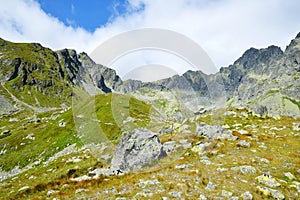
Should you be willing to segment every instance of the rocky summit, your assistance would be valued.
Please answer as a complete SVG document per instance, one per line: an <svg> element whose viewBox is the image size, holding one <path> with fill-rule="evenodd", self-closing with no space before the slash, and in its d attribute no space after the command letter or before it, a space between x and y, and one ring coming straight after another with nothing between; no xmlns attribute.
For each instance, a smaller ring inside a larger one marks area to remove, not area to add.
<svg viewBox="0 0 300 200"><path fill-rule="evenodd" d="M0 199L205 199L300 199L300 78L300 32L284 50L274 45L262 49L250 48L233 63L227 67L221 67L218 73L208 75L200 71L188 71L183 74L152 82L143 82L139 80L122 80L114 70L95 62L85 53L78 53L74 50L66 49L54 51L36 43L14 43L0 38Z"/></svg>

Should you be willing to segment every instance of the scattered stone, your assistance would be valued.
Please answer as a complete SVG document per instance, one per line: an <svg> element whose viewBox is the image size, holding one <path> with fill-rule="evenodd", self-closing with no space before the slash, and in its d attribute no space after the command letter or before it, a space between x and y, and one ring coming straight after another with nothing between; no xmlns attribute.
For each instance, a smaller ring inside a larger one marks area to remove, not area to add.
<svg viewBox="0 0 300 200"><path fill-rule="evenodd" d="M171 191L173 192L169 192L170 195L176 198L181 198L181 192L177 192Z"/></svg>
<svg viewBox="0 0 300 200"><path fill-rule="evenodd" d="M78 177L74 178L69 179L72 181L81 182L79 181L91 180L92 178L86 175Z"/></svg>
<svg viewBox="0 0 300 200"><path fill-rule="evenodd" d="M29 134L25 137L22 139L26 139L33 140L34 142L35 138L33 133L32 133L30 134Z"/></svg>
<svg viewBox="0 0 300 200"><path fill-rule="evenodd" d="M225 129L230 129L230 126L227 124L226 124L221 127Z"/></svg>
<svg viewBox="0 0 300 200"><path fill-rule="evenodd" d="M244 148L250 147L250 142L248 142L244 140L240 140L237 144L238 147L246 147Z"/></svg>
<svg viewBox="0 0 300 200"><path fill-rule="evenodd" d="M131 170L136 170L141 168L154 162L167 155L163 148L163 147L157 135L150 131L145 129L144 130L140 129L136 129L131 132L126 132L118 144L112 159L112 164L111 169L115 171L120 171L127 172Z"/></svg>
<svg viewBox="0 0 300 200"><path fill-rule="evenodd" d="M192 146L192 145L187 139L183 139L179 141L179 142L185 150L186 149L193 147Z"/></svg>
<svg viewBox="0 0 300 200"><path fill-rule="evenodd" d="M260 160L258 161L266 164L269 164L270 162L268 159L264 158L257 158Z"/></svg>
<svg viewBox="0 0 300 200"><path fill-rule="evenodd" d="M246 118L248 118L249 117L248 113L244 112L241 112L241 115Z"/></svg>
<svg viewBox="0 0 300 200"><path fill-rule="evenodd" d="M222 190L221 192L221 196L227 198L228 198L232 197L233 193L225 190Z"/></svg>
<svg viewBox="0 0 300 200"><path fill-rule="evenodd" d="M228 171L228 168L217 168L217 170L216 168L217 172L224 172Z"/></svg>
<svg viewBox="0 0 300 200"><path fill-rule="evenodd" d="M212 163L208 157L207 156L203 156L202 158L201 156L200 162L205 165L211 165Z"/></svg>
<svg viewBox="0 0 300 200"><path fill-rule="evenodd" d="M274 199L283 200L285 199L285 197L280 191L273 189L261 186L257 186L256 188L258 192L262 193L264 196L269 197L273 197Z"/></svg>
<svg viewBox="0 0 300 200"><path fill-rule="evenodd" d="M75 193L78 194L76 193L88 192L90 190L82 188L78 188L79 189L76 189Z"/></svg>
<svg viewBox="0 0 300 200"><path fill-rule="evenodd" d="M152 180L148 180L144 181L145 180L140 179L138 186L141 188L144 188L149 185L157 185L161 183L156 179Z"/></svg>
<svg viewBox="0 0 300 200"><path fill-rule="evenodd" d="M130 117L128 117L123 121L123 125L124 124L131 122L134 122L135 120L135 119L129 116Z"/></svg>
<svg viewBox="0 0 300 200"><path fill-rule="evenodd" d="M181 165L175 165L175 169L185 169L191 166L192 165L183 164Z"/></svg>
<svg viewBox="0 0 300 200"><path fill-rule="evenodd" d="M250 105L250 111L252 114L252 115L262 118L266 117L268 113L268 111L267 107L263 105L253 104L254 105Z"/></svg>
<svg viewBox="0 0 300 200"><path fill-rule="evenodd" d="M286 176L284 177L286 177L290 180L295 180L296 178L292 173L288 172L287 172L283 174Z"/></svg>
<svg viewBox="0 0 300 200"><path fill-rule="evenodd" d="M231 126L236 127L242 127L244 125L240 124L234 124Z"/></svg>
<svg viewBox="0 0 300 200"><path fill-rule="evenodd" d="M109 176L114 175L114 172L112 170L108 169L100 168L98 168L94 170L89 172L88 175L89 176L94 178L95 179L99 177L101 176L99 175ZM120 174L115 174L118 175Z"/></svg>
<svg viewBox="0 0 300 200"><path fill-rule="evenodd" d="M208 200L208 199L204 194L200 194L199 199L200 200Z"/></svg>
<svg viewBox="0 0 300 200"><path fill-rule="evenodd" d="M56 194L60 191L53 190L49 190L47 193L47 197L49 197L54 194Z"/></svg>
<svg viewBox="0 0 300 200"><path fill-rule="evenodd" d="M83 114L80 114L75 117L81 119L85 116Z"/></svg>
<svg viewBox="0 0 300 200"><path fill-rule="evenodd" d="M82 161L82 159L75 157L73 157L71 158L65 162L69 163L78 163Z"/></svg>
<svg viewBox="0 0 300 200"><path fill-rule="evenodd" d="M168 154L169 154L175 150L176 146L176 142L174 141L167 141L169 142L165 142L163 145L163 150Z"/></svg>
<svg viewBox="0 0 300 200"><path fill-rule="evenodd" d="M244 166L240 166L232 167L231 170L236 171L240 170L242 172L240 173L247 174L256 174L256 170L255 168L251 166L243 165Z"/></svg>
<svg viewBox="0 0 300 200"><path fill-rule="evenodd" d="M234 111L227 111L223 114L226 116L231 115L236 115L238 114Z"/></svg>
<svg viewBox="0 0 300 200"><path fill-rule="evenodd" d="M300 122L294 122L292 125L292 130L295 131L300 131Z"/></svg>
<svg viewBox="0 0 300 200"><path fill-rule="evenodd" d="M201 124L197 124L196 131L196 132L198 135L206 137L210 139L216 138L217 136L221 135L224 130L220 125L211 126L204 123L199 123Z"/></svg>
<svg viewBox="0 0 300 200"><path fill-rule="evenodd" d="M12 131L10 130L5 130L1 132L1 135L6 135L10 133Z"/></svg>
<svg viewBox="0 0 300 200"><path fill-rule="evenodd" d="M238 130L239 133L243 135L249 135L249 132L246 130Z"/></svg>
<svg viewBox="0 0 300 200"><path fill-rule="evenodd" d="M22 191L26 190L30 188L29 186L25 186L23 187L18 190L19 192Z"/></svg>
<svg viewBox="0 0 300 200"><path fill-rule="evenodd" d="M65 127L66 126L66 122L60 122L58 126L61 127Z"/></svg>
<svg viewBox="0 0 300 200"><path fill-rule="evenodd" d="M209 181L206 187L205 186L205 190L209 190L210 191L215 189L216 187L217 186L213 183Z"/></svg>
<svg viewBox="0 0 300 200"><path fill-rule="evenodd" d="M204 152L207 147L211 144L211 142L207 142L203 143L201 142L196 145L197 146L192 147L191 151L196 152L194 153L199 153L200 154Z"/></svg>
<svg viewBox="0 0 300 200"><path fill-rule="evenodd" d="M243 195L242 193L240 197L244 200L252 200L253 198L252 194L248 191L244 192Z"/></svg>
<svg viewBox="0 0 300 200"><path fill-rule="evenodd" d="M105 160L109 160L112 156L111 154L104 154L106 155L102 155L101 158L101 159Z"/></svg>
<svg viewBox="0 0 300 200"><path fill-rule="evenodd" d="M292 185L290 185L291 188L295 188L299 194L300 192L300 182L294 181L293 180Z"/></svg>
<svg viewBox="0 0 300 200"><path fill-rule="evenodd" d="M269 173L266 173L260 176L256 177L256 179L258 182L259 183L263 184L269 187L274 188L279 187L280 185L276 180L276 179L272 177Z"/></svg>
<svg viewBox="0 0 300 200"><path fill-rule="evenodd" d="M174 129L172 128L162 128L159 132L159 134L170 133L174 132Z"/></svg>

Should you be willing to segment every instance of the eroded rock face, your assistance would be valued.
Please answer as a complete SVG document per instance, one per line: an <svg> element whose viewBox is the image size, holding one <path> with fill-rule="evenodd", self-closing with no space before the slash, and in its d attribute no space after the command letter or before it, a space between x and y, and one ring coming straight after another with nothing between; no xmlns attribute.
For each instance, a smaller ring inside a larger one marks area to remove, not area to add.
<svg viewBox="0 0 300 200"><path fill-rule="evenodd" d="M136 129L131 132L126 132L123 137L120 141L115 151L112 161L111 170L125 172L139 169L152 163L167 155L165 151L163 150L163 146L160 141L156 134L148 130L143 129Z"/></svg>

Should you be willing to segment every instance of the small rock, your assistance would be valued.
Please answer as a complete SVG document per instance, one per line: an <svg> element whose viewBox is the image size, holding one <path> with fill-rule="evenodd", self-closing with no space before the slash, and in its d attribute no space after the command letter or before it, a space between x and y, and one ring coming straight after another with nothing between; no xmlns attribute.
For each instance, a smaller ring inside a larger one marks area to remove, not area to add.
<svg viewBox="0 0 300 200"><path fill-rule="evenodd" d="M83 176L81 176L76 178L72 178L69 180L78 182L86 180L91 180L91 177L90 177L86 175Z"/></svg>
<svg viewBox="0 0 300 200"><path fill-rule="evenodd" d="M196 152L194 153L199 153L200 154L204 152L207 147L212 143L210 142L206 142L204 143L200 143L193 147L192 147L191 151Z"/></svg>
<svg viewBox="0 0 300 200"><path fill-rule="evenodd" d="M60 122L58 126L61 127L65 127L66 126L66 122Z"/></svg>
<svg viewBox="0 0 300 200"><path fill-rule="evenodd" d="M104 154L106 155L102 155L101 158L101 159L108 160L113 156L109 154Z"/></svg>
<svg viewBox="0 0 300 200"><path fill-rule="evenodd" d="M200 194L199 199L197 200L208 200L208 199L204 194Z"/></svg>
<svg viewBox="0 0 300 200"><path fill-rule="evenodd" d="M211 165L212 163L208 157L207 156L203 156L202 158L201 156L200 162L205 165Z"/></svg>
<svg viewBox="0 0 300 200"><path fill-rule="evenodd" d="M268 159L264 158L257 158L260 160L258 161L266 164L269 164L270 162Z"/></svg>
<svg viewBox="0 0 300 200"><path fill-rule="evenodd" d="M243 135L249 135L249 132L246 130L238 130L239 133Z"/></svg>
<svg viewBox="0 0 300 200"><path fill-rule="evenodd" d="M76 189L75 193L77 194L78 193L87 192L88 190L83 188L80 188Z"/></svg>
<svg viewBox="0 0 300 200"><path fill-rule="evenodd" d="M54 190L49 190L47 193L47 197L49 197L54 194L59 192Z"/></svg>
<svg viewBox="0 0 300 200"><path fill-rule="evenodd" d="M221 192L221 196L227 198L228 198L232 197L233 193L225 190L222 190Z"/></svg>
<svg viewBox="0 0 300 200"><path fill-rule="evenodd" d="M217 168L217 170L216 168L217 172L224 172L228 171L228 168Z"/></svg>
<svg viewBox="0 0 300 200"><path fill-rule="evenodd" d="M10 130L5 130L1 132L1 135L6 135L10 133L12 131Z"/></svg>
<svg viewBox="0 0 300 200"><path fill-rule="evenodd" d="M262 118L266 117L268 113L268 111L267 107L263 105L253 104L254 105L250 105L250 112L252 112L252 115Z"/></svg>
<svg viewBox="0 0 300 200"><path fill-rule="evenodd" d="M247 174L256 174L256 170L255 168L251 166L243 165L244 166L240 166L232 167L231 170L236 171L240 170L242 172L240 173Z"/></svg>
<svg viewBox="0 0 300 200"><path fill-rule="evenodd" d="M242 140L238 142L237 145L237 146L242 147L246 147L244 148L249 147L250 147L250 142L244 141L246 140Z"/></svg>
<svg viewBox="0 0 300 200"><path fill-rule="evenodd" d="M26 190L30 188L29 186L25 186L21 188L17 191L22 191Z"/></svg>
<svg viewBox="0 0 300 200"><path fill-rule="evenodd" d="M240 197L244 200L252 200L253 198L252 194L248 191L244 192L243 195L242 193Z"/></svg>
<svg viewBox="0 0 300 200"><path fill-rule="evenodd" d="M261 186L257 186L256 188L258 192L262 193L265 196L269 197L273 197L274 199L283 200L285 199L285 197L280 191L273 189Z"/></svg>
<svg viewBox="0 0 300 200"><path fill-rule="evenodd" d="M231 115L236 115L238 114L234 111L227 111L223 114L226 116Z"/></svg>
<svg viewBox="0 0 300 200"><path fill-rule="evenodd" d="M294 122L292 125L292 130L295 131L300 131L300 123L298 122Z"/></svg>
<svg viewBox="0 0 300 200"><path fill-rule="evenodd" d="M227 124L226 124L221 127L225 129L230 129L230 126Z"/></svg>
<svg viewBox="0 0 300 200"><path fill-rule="evenodd" d="M193 145L189 142L188 141L188 140L184 139L180 140L179 142L185 150L186 149L193 147L191 146Z"/></svg>
<svg viewBox="0 0 300 200"><path fill-rule="evenodd" d="M175 150L176 146L176 142L174 141L167 141L169 142L165 142L163 145L163 150L168 154L169 154Z"/></svg>
<svg viewBox="0 0 300 200"><path fill-rule="evenodd" d="M299 194L300 192L300 182L294 181L293 180L292 185L290 185L291 188L295 188L298 192Z"/></svg>
<svg viewBox="0 0 300 200"><path fill-rule="evenodd" d="M176 198L181 198L181 192L169 192L170 195Z"/></svg>
<svg viewBox="0 0 300 200"><path fill-rule="evenodd" d="M286 176L284 177L286 177L290 180L295 180L296 178L292 173L288 172L287 172L283 174Z"/></svg>
<svg viewBox="0 0 300 200"><path fill-rule="evenodd" d="M258 182L259 183L263 184L269 187L274 188L279 187L280 185L276 180L276 179L271 176L271 175L267 173L265 174L264 174L260 176L256 177L256 179Z"/></svg>
<svg viewBox="0 0 300 200"><path fill-rule="evenodd" d="M215 189L216 187L217 186L213 183L209 181L206 187L205 186L205 190L209 190L210 191Z"/></svg>
<svg viewBox="0 0 300 200"><path fill-rule="evenodd" d="M183 165L175 165L175 169L185 169L189 167L189 165L185 164L181 164Z"/></svg>

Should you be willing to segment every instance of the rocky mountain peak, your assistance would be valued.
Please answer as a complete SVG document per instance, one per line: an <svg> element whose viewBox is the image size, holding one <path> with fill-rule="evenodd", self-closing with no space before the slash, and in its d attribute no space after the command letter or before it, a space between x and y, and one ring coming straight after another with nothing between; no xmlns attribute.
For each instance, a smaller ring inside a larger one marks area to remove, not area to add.
<svg viewBox="0 0 300 200"><path fill-rule="evenodd" d="M272 45L267 48L259 49L251 48L244 53L234 64L235 65L239 65L243 66L244 69L250 69L254 67L252 66L256 66L259 64L264 64L268 63L272 60L277 60L281 58L283 54L283 52L279 47Z"/></svg>

